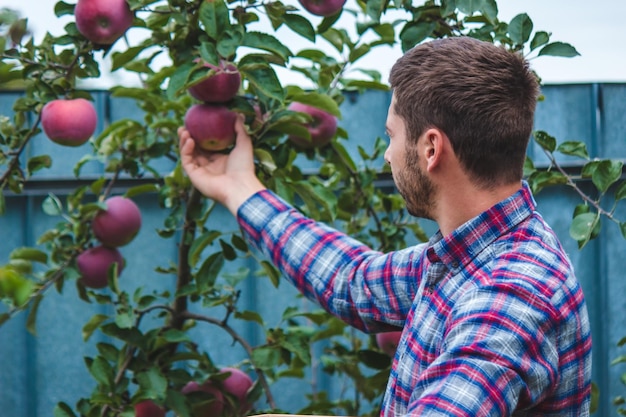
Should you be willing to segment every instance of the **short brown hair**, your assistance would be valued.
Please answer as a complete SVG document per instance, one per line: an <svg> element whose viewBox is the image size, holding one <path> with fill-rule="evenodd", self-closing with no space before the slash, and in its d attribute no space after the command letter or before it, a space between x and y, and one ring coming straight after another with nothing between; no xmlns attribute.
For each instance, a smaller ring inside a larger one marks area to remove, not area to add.
<svg viewBox="0 0 626 417"><path fill-rule="evenodd" d="M521 179L526 150L533 126L535 108L539 92L539 84L527 61L518 53L508 51L493 44L468 37L454 37L428 42L417 46L410 50L395 63L390 74L390 81L395 100L394 110L406 123L409 144L413 144L428 127L440 128L449 138L456 154L466 171L477 184L484 187L510 183Z"/></svg>

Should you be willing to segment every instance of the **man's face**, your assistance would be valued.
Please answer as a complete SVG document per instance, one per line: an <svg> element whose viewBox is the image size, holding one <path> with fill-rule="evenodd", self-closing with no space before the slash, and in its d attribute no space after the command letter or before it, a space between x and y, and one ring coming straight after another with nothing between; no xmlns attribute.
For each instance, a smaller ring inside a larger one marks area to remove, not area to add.
<svg viewBox="0 0 626 417"><path fill-rule="evenodd" d="M412 143L408 140L405 121L394 112L395 100L394 97L389 108L386 126L386 131L389 138L389 144L384 156L386 162L390 165L394 182L399 192L406 202L407 210L411 215L428 219L433 219L435 187L431 180L424 172L422 167L424 160L420 156L420 151L424 146L426 139L421 136L416 143Z"/></svg>

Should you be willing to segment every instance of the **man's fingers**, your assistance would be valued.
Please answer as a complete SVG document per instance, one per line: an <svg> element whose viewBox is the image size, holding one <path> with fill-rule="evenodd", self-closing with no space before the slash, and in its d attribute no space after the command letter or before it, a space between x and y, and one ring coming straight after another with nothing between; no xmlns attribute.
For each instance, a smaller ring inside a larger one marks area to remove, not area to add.
<svg viewBox="0 0 626 417"><path fill-rule="evenodd" d="M246 151L251 151L252 147L252 142L250 137L246 130L244 122L244 116L241 114L239 114L235 123L236 141L235 145L235 149L238 149Z"/></svg>

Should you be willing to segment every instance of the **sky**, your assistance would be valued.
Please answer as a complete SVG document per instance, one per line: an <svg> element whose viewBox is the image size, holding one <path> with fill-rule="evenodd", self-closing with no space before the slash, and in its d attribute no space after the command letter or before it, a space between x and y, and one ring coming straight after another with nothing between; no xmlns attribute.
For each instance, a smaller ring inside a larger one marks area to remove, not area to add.
<svg viewBox="0 0 626 417"><path fill-rule="evenodd" d="M527 13L533 21L535 30L544 30L552 34L551 41L560 41L572 44L581 55L574 58L542 57L531 59L531 64L545 83L626 82L626 26L623 22L626 15L626 0L537 0L498 0L499 20L509 21L519 13ZM37 41L47 32L59 35L70 17L57 18L53 11L56 0L0 0L0 6L13 8L29 19L29 26ZM401 53L399 47L379 47L358 62L358 68L379 70L386 82L390 68ZM106 88L117 83L132 84L139 80L130 75L117 72L112 74L107 71L109 61L104 58L102 62L103 76L88 83L95 88ZM280 29L277 36L294 52L310 46L334 52L323 39L312 45L287 29ZM307 82L303 77L290 71L279 70L278 74L284 84L295 84L308 87ZM145 30L133 29L127 34L131 45L140 41L146 34ZM353 31L354 20L347 16L338 22L349 31ZM255 30L268 30L267 22L261 22ZM321 19L303 12L316 25ZM118 41L114 48L124 48L122 41ZM345 6L350 7L352 0L348 0ZM295 0L283 0L287 3ZM391 20L394 16L386 16Z"/></svg>

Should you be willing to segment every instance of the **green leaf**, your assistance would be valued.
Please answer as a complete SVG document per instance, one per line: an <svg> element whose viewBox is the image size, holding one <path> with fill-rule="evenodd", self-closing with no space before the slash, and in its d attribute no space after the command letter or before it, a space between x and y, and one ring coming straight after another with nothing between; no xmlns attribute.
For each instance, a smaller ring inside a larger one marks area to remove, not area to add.
<svg viewBox="0 0 626 417"><path fill-rule="evenodd" d="M350 51L349 58L349 62L353 63L365 55L371 50L371 46L368 44L361 44L361 45L354 49Z"/></svg>
<svg viewBox="0 0 626 417"><path fill-rule="evenodd" d="M216 46L218 54L224 57L229 58L235 55L237 48L242 45L244 34L239 26L235 26L231 29L222 32Z"/></svg>
<svg viewBox="0 0 626 417"><path fill-rule="evenodd" d="M535 171L528 179L532 189L533 193L539 193L543 188L551 186L566 184L568 179L566 176L557 171Z"/></svg>
<svg viewBox="0 0 626 417"><path fill-rule="evenodd" d="M521 13L514 17L509 24L508 29L509 35L512 41L517 45L522 45L526 43L529 39L533 29L533 23L529 16L525 13Z"/></svg>
<svg viewBox="0 0 626 417"><path fill-rule="evenodd" d="M200 55L203 61L214 65L218 66L220 60L217 51L216 47L213 43L207 42L201 42L199 49Z"/></svg>
<svg viewBox="0 0 626 417"><path fill-rule="evenodd" d="M204 30L212 39L217 40L219 36L230 26L228 8L223 0L203 0L199 10L199 18L204 27Z"/></svg>
<svg viewBox="0 0 626 417"><path fill-rule="evenodd" d="M3 190L1 188L0 191L0 216L4 215L6 212L6 202Z"/></svg>
<svg viewBox="0 0 626 417"><path fill-rule="evenodd" d="M380 18L386 8L389 0L368 0L366 3L366 9L365 11L368 16L376 22L380 22Z"/></svg>
<svg viewBox="0 0 626 417"><path fill-rule="evenodd" d="M596 166L591 175L592 181L599 191L606 192L611 185L617 181L618 181L621 176L623 165L623 161L611 160L601 160Z"/></svg>
<svg viewBox="0 0 626 417"><path fill-rule="evenodd" d="M550 36L547 32L543 31L540 31L536 32L532 40L531 39L530 47L531 51L535 49L548 43L549 41Z"/></svg>
<svg viewBox="0 0 626 417"><path fill-rule="evenodd" d="M170 78L166 92L167 96L170 100L174 100L180 91L186 84L192 71L196 66L193 62L189 62L179 66Z"/></svg>
<svg viewBox="0 0 626 417"><path fill-rule="evenodd" d="M114 321L119 328L124 329L129 329L135 326L135 315L132 309L126 308L120 308L116 313Z"/></svg>
<svg viewBox="0 0 626 417"><path fill-rule="evenodd" d="M213 230L214 231L208 231L203 234L199 237L194 240L190 248L188 258L188 262L191 267L196 265L204 249L214 241L218 237L221 235L221 232Z"/></svg>
<svg viewBox="0 0 626 417"><path fill-rule="evenodd" d="M242 45L249 47L268 51L276 54L286 61L294 54L282 42L272 35L266 33L253 31L254 32L246 32L243 38Z"/></svg>
<svg viewBox="0 0 626 417"><path fill-rule="evenodd" d="M46 168L50 168L52 165L52 158L48 155L39 155L41 156L36 156L28 159L27 166L27 170L30 175L42 169Z"/></svg>
<svg viewBox="0 0 626 417"><path fill-rule="evenodd" d="M235 251L233 247L222 239L219 239L219 243L223 254L225 259L230 261L236 259L237 256Z"/></svg>
<svg viewBox="0 0 626 417"><path fill-rule="evenodd" d="M535 140L542 148L551 153L555 152L556 146L556 139L543 131L535 131L533 135Z"/></svg>
<svg viewBox="0 0 626 417"><path fill-rule="evenodd" d="M567 43L559 42L554 42L545 46L539 51L538 56L549 56L570 57L574 57L580 55L576 49L571 45Z"/></svg>
<svg viewBox="0 0 626 417"><path fill-rule="evenodd" d="M30 304L29 313L27 318L26 327L27 331L33 335L36 335L36 322L38 310L43 297L42 295L37 295Z"/></svg>
<svg viewBox="0 0 626 417"><path fill-rule="evenodd" d="M82 333L83 341L87 341L91 336L95 330L99 328L101 324L109 318L109 316L102 314L96 314L84 325L82 329Z"/></svg>
<svg viewBox="0 0 626 417"><path fill-rule="evenodd" d="M129 198L131 198L141 194L150 193L154 193L159 191L159 186L155 183L151 183L149 184L144 184L132 187L127 190L124 195Z"/></svg>
<svg viewBox="0 0 626 417"><path fill-rule="evenodd" d="M577 141L567 141L562 143L558 146L556 150L561 153L567 155L576 156L580 157L584 159L589 159L589 155L585 143Z"/></svg>
<svg viewBox="0 0 626 417"><path fill-rule="evenodd" d="M282 102L284 99L285 92L273 68L266 64L252 64L248 65L240 66L240 71L257 93L263 95L268 98L277 100Z"/></svg>
<svg viewBox="0 0 626 417"><path fill-rule="evenodd" d="M324 17L320 23L318 24L317 29L316 28L317 33L323 33L332 27L337 21L341 17L342 13L336 13L333 15ZM315 42L315 39L308 39L314 42ZM308 19L302 18L303 19L307 21L308 23Z"/></svg>
<svg viewBox="0 0 626 417"><path fill-rule="evenodd" d="M59 402L55 407L53 411L53 417L76 417L76 415L72 410L66 403L62 402Z"/></svg>
<svg viewBox="0 0 626 417"><path fill-rule="evenodd" d="M75 4L72 4L66 3L62 1L58 1L55 5L54 8L54 12L56 17L61 17L65 15L73 15L74 13Z"/></svg>
<svg viewBox="0 0 626 417"><path fill-rule="evenodd" d="M40 250L34 248L26 247L21 247L13 250L10 255L10 259L20 259L47 264L48 260L48 257L46 253Z"/></svg>
<svg viewBox="0 0 626 417"><path fill-rule="evenodd" d="M344 48L345 39L341 32L335 28L329 28L328 30L321 34L323 38L329 42L338 52L342 53Z"/></svg>
<svg viewBox="0 0 626 417"><path fill-rule="evenodd" d="M278 288L280 280L280 274L278 270L270 263L266 261L261 261L260 263L264 271L267 275L275 288Z"/></svg>
<svg viewBox="0 0 626 417"><path fill-rule="evenodd" d="M254 155L257 160L271 175L274 171L278 168L270 152L259 148L254 148Z"/></svg>
<svg viewBox="0 0 626 417"><path fill-rule="evenodd" d="M153 367L136 375L139 385L147 398L158 399L165 397L168 383L166 378L161 373L158 368Z"/></svg>
<svg viewBox="0 0 626 417"><path fill-rule="evenodd" d="M151 39L137 46L131 47L127 49L122 52L117 51L112 53L112 58L111 71L115 71L122 67L134 59L147 47L151 45Z"/></svg>
<svg viewBox="0 0 626 417"><path fill-rule="evenodd" d="M106 387L111 386L114 378L114 371L111 365L103 358L98 356L93 361L88 367L90 373L98 383Z"/></svg>
<svg viewBox="0 0 626 417"><path fill-rule="evenodd" d="M295 14L290 13L286 13L283 17L285 25L296 33L300 35L311 42L315 42L316 32L310 21L302 16ZM324 31L321 29L320 33Z"/></svg>
<svg viewBox="0 0 626 417"><path fill-rule="evenodd" d="M617 188L615 192L615 200L618 201L626 198L626 181L622 181Z"/></svg>
<svg viewBox="0 0 626 417"><path fill-rule="evenodd" d="M263 326L265 324L263 319L261 315L259 313L252 311L238 311L235 313L235 317L243 320L256 322L257 323Z"/></svg>
<svg viewBox="0 0 626 417"><path fill-rule="evenodd" d="M253 350L251 357L252 361L256 367L262 370L271 370L281 364L282 358L281 354L280 349L273 347L267 347L259 347Z"/></svg>
<svg viewBox="0 0 626 417"><path fill-rule="evenodd" d="M248 249L248 245L244 239L240 236L236 234L233 234L231 238L231 243L232 243L234 247L243 252L248 252L249 248Z"/></svg>
<svg viewBox="0 0 626 417"><path fill-rule="evenodd" d="M57 197L50 193L44 200L42 204L42 208L45 214L52 216L57 216L63 214L63 207L61 201Z"/></svg>
<svg viewBox="0 0 626 417"><path fill-rule="evenodd" d="M459 11L468 16L472 15L476 12L481 10L483 4L483 0L456 0L456 6L459 10Z"/></svg>
<svg viewBox="0 0 626 417"><path fill-rule="evenodd" d="M497 20L498 11L498 7L496 1L497 0L483 0L483 4L481 10L483 14L491 24L496 24Z"/></svg>
<svg viewBox="0 0 626 417"><path fill-rule="evenodd" d="M224 256L222 252L217 252L208 257L204 262L197 273L195 275L196 283L199 291L203 292L214 286L216 279L224 264Z"/></svg>
<svg viewBox="0 0 626 417"><path fill-rule="evenodd" d="M619 226L620 228L620 230L624 239L626 239L626 222L620 222Z"/></svg>
<svg viewBox="0 0 626 417"><path fill-rule="evenodd" d="M410 22L404 26L399 35L401 42L402 51L405 52L412 48L430 36L436 27L436 23L432 22Z"/></svg>
<svg viewBox="0 0 626 417"><path fill-rule="evenodd" d="M573 220L570 226L569 233L571 237L577 241L588 241L590 238L593 230L599 217L597 213L583 213L576 216Z"/></svg>
<svg viewBox="0 0 626 417"><path fill-rule="evenodd" d="M175 329L169 329L160 335L164 340L170 343L178 343L187 342L191 341L188 334L183 331Z"/></svg>
<svg viewBox="0 0 626 417"><path fill-rule="evenodd" d="M327 95L314 92L308 93L300 93L292 95L289 97L292 102L297 102L309 105L318 108L327 112L337 117L341 117L341 112L338 105L331 97Z"/></svg>

